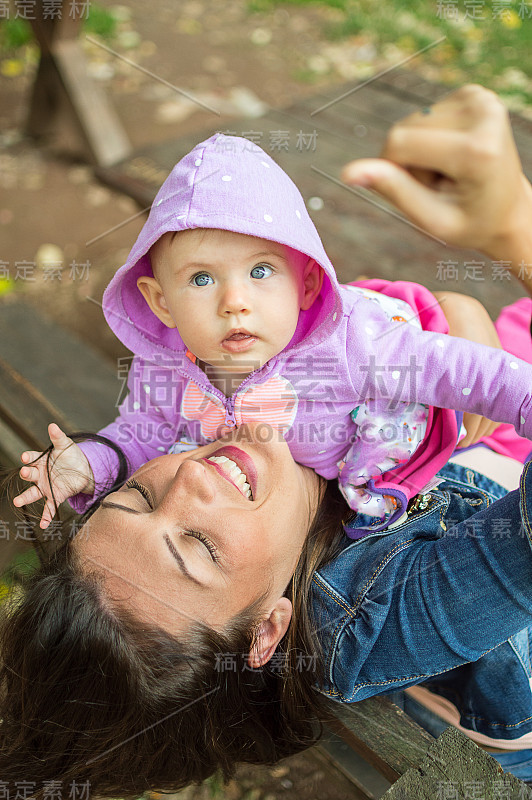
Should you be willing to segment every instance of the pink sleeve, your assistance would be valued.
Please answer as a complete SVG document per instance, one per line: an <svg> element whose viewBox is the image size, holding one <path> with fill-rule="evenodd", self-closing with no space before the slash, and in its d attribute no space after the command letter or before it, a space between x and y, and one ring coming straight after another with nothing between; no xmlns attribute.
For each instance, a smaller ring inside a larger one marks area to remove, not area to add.
<svg viewBox="0 0 532 800"><path fill-rule="evenodd" d="M532 364L532 340L530 334L530 319L532 311L532 298L524 297L502 309L496 321L495 326L504 350ZM518 435L512 425L503 423L489 436L479 440L496 452L509 456L523 463L531 453L532 445L529 440Z"/></svg>

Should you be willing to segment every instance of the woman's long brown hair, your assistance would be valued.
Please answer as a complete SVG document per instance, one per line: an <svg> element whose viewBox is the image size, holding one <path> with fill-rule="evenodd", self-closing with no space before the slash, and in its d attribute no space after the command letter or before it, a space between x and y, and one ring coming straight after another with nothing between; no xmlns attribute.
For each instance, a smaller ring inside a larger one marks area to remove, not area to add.
<svg viewBox="0 0 532 800"><path fill-rule="evenodd" d="M0 779L14 790L20 781L31 781L31 794L41 799L50 789L50 781L60 781L64 797L73 784L88 786L90 794L106 797L136 798L146 790L175 791L193 782L199 783L218 771L229 780L239 762L270 764L313 744L321 733L322 700L315 687L321 680L322 660L309 601L313 572L333 557L343 537L341 525L346 506L335 485L324 485L322 499L286 593L294 607L293 620L278 649L276 659L259 669L248 668L246 658L256 637L261 598L230 621L222 635L199 623L179 640L155 625L145 625L124 608L108 604L101 574L82 572L71 539L66 539L53 554L47 556L24 588L22 599L4 605L0 637Z"/></svg>

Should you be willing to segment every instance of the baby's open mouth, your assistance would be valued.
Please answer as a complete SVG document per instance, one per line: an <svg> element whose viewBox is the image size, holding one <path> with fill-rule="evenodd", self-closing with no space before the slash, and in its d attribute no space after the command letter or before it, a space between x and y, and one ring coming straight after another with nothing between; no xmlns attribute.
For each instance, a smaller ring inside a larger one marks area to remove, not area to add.
<svg viewBox="0 0 532 800"><path fill-rule="evenodd" d="M240 329L230 331L226 337L222 340L221 344L224 349L234 353L242 352L248 349L257 341L257 337L253 334L245 330Z"/></svg>
<svg viewBox="0 0 532 800"><path fill-rule="evenodd" d="M231 336L227 337L225 341L238 341L249 338L251 334L240 332L236 333L233 333Z"/></svg>

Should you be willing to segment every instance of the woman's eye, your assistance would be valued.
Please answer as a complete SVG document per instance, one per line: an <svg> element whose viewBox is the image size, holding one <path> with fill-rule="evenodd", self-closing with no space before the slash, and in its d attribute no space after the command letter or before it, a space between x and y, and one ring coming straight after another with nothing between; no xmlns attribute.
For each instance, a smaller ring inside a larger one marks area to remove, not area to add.
<svg viewBox="0 0 532 800"><path fill-rule="evenodd" d="M206 537L202 534L196 531L189 531L185 534L200 541L204 547L209 553L212 560L216 562L219 560L219 555L217 549L211 541Z"/></svg>
<svg viewBox="0 0 532 800"><path fill-rule="evenodd" d="M153 497L151 493L148 488L134 479L130 479L124 484L126 488L132 488L136 490L143 496L152 511L154 507L154 502Z"/></svg>
<svg viewBox="0 0 532 800"><path fill-rule="evenodd" d="M212 277L206 273L201 273L193 276L192 281L193 285L202 287L208 285L212 281Z"/></svg>
<svg viewBox="0 0 532 800"><path fill-rule="evenodd" d="M254 267L251 271L251 277L257 279L261 279L267 277L273 273L273 268L266 264L261 264Z"/></svg>

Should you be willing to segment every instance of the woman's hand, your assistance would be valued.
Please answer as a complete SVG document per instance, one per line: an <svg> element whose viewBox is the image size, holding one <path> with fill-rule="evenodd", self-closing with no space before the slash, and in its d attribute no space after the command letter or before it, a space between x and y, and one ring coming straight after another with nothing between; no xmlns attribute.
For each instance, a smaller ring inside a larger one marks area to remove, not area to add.
<svg viewBox="0 0 532 800"><path fill-rule="evenodd" d="M14 506L21 507L45 497L45 503L40 524L40 528L46 528L54 517L58 505L70 497L81 492L92 494L94 490L94 480L92 471L88 461L82 450L53 422L48 428L50 439L53 448L48 460L47 453L28 451L22 453L21 460L25 464L20 471L20 477L35 484L13 499Z"/></svg>
<svg viewBox="0 0 532 800"><path fill-rule="evenodd" d="M449 325L449 335L456 336L472 341L501 349L501 343L494 325L485 308L478 300L459 293L442 291L433 293L440 304ZM477 442L483 437L491 434L501 424L476 414L465 412L462 420L468 434L460 442L457 447L461 449Z"/></svg>
<svg viewBox="0 0 532 800"><path fill-rule="evenodd" d="M360 159L345 166L341 178L347 183L373 189L392 202L415 223L441 239L447 244L477 249L495 260L511 261L510 269L532 288L532 278L520 266L521 262L532 262L532 188L523 173L506 109L496 94L480 86L468 85L450 94L429 109L429 113L416 112L391 127L380 159Z"/></svg>

